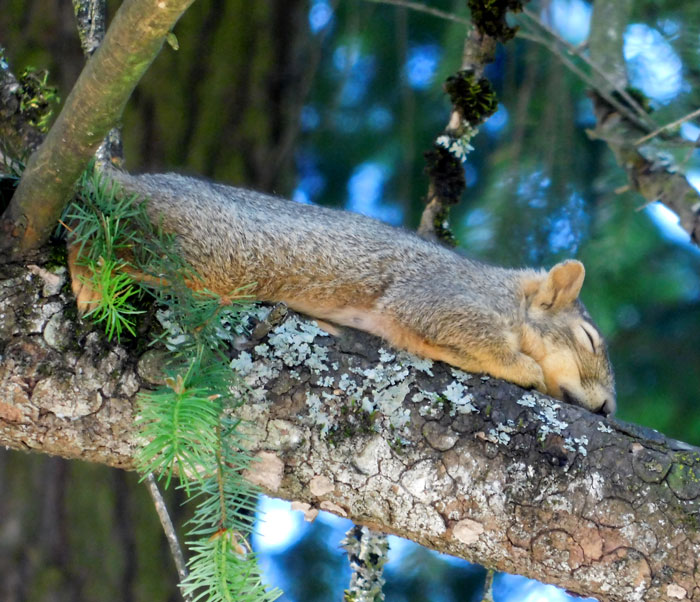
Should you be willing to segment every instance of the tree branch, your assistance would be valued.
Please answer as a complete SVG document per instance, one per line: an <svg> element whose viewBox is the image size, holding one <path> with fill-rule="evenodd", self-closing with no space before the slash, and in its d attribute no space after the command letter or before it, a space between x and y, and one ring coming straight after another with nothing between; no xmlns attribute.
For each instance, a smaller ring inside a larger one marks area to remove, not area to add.
<svg viewBox="0 0 700 602"><path fill-rule="evenodd" d="M448 155L451 165L430 166L430 159L428 169L429 181L426 202L417 231L419 235L427 239L450 244L454 246L455 242L447 221L450 206L460 199L466 187L461 160ZM494 60L497 46L497 38L487 34L474 25L466 32L460 70L471 72L475 81L482 77L485 66ZM450 137L460 138L462 136L465 117L457 105L453 104L447 126L436 138L431 151L427 151L426 158L432 154L434 162L442 151L436 148L439 139L446 134ZM468 125L476 127L479 123L472 123ZM445 190L449 190L451 194L445 194Z"/></svg>
<svg viewBox="0 0 700 602"><path fill-rule="evenodd" d="M148 473L145 477L146 486L155 508L164 533L180 579L180 583L184 582L189 573L183 551L179 542L175 528L171 519L165 502L159 489L156 479L152 473ZM192 597L185 593L181 592L185 602L192 602Z"/></svg>
<svg viewBox="0 0 700 602"><path fill-rule="evenodd" d="M635 145L638 146L662 134L667 130L676 128L688 121L696 118L700 116L700 109L697 109L679 118L656 129L650 133L642 137L635 141Z"/></svg>
<svg viewBox="0 0 700 602"><path fill-rule="evenodd" d="M421 3L415 2L408 0L366 0L368 1L380 4L387 4L407 8L420 13L428 14L437 18L454 22L469 26L471 25L471 20L460 16L454 13L440 10Z"/></svg>
<svg viewBox="0 0 700 602"><path fill-rule="evenodd" d="M136 85L158 53L168 33L193 0L125 0L116 14L102 44L85 66L56 121L39 149L30 158L19 186L3 219L3 230L10 235L0 239L0 247L22 250L37 248L47 240L72 192L75 182L109 131L120 118L126 103Z"/></svg>
<svg viewBox="0 0 700 602"><path fill-rule="evenodd" d="M519 37L533 41L546 47L566 66L591 88L604 98L629 120L644 130L653 129L656 125L636 100L629 93L626 89L626 83L621 86L619 78L614 78L578 48L560 36L550 27L529 10L524 8L523 15L527 22L536 26L544 32L544 38L534 34L518 32ZM590 76L578 67L567 56L564 51L577 57L587 65L591 72ZM615 94L620 96L624 103L616 98Z"/></svg>
<svg viewBox="0 0 700 602"><path fill-rule="evenodd" d="M595 130L589 133L592 137L604 140L614 153L617 162L627 173L630 188L638 192L649 202L660 201L680 217L680 224L688 233L695 244L700 246L700 196L683 174L678 173L664 161L661 154L642 153L639 146L641 131L627 120L601 97L594 94L594 108L597 122ZM626 0L617 3L595 2L591 24L590 43L591 59L607 73L611 74L618 87L627 87L626 69L622 51L622 35L630 7L630 0Z"/></svg>
<svg viewBox="0 0 700 602"><path fill-rule="evenodd" d="M508 572L522 574L606 601L697 599L700 594L698 515L700 508L700 455L697 449L667 439L655 432L608 420L495 379L466 376L446 366L377 350L381 343L365 334L350 332L333 339L292 316L252 352L235 360L251 400L241 411L251 451L259 459L248 477L270 494L328 510L374 529L407 537L428 547ZM0 266L0 444L132 469L140 440L133 421L134 398L157 377L157 353L151 350L139 356L132 350L110 344L75 320L71 297L64 292L61 272L15 264Z"/></svg>

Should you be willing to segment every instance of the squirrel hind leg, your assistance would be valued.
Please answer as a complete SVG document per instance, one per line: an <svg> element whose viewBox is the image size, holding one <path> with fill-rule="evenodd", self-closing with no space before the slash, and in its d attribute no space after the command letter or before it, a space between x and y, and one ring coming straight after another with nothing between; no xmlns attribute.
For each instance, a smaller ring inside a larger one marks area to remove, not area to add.
<svg viewBox="0 0 700 602"><path fill-rule="evenodd" d="M319 328L329 334L336 337L341 335L341 329L339 326L328 321L317 318L313 318Z"/></svg>
<svg viewBox="0 0 700 602"><path fill-rule="evenodd" d="M71 279L71 287L75 297L78 311L82 316L95 307L102 297L101 293L91 285L92 277L92 273L89 267L85 265L81 265L78 260L80 249L80 245L76 244L68 244L67 262Z"/></svg>

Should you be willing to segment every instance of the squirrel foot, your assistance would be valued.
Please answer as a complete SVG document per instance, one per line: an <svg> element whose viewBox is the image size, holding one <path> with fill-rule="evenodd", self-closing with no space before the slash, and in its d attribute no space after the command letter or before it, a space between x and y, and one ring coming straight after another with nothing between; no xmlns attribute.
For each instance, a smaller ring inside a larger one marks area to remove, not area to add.
<svg viewBox="0 0 700 602"><path fill-rule="evenodd" d="M92 273L89 267L82 265L78 262L78 257L80 249L80 245L74 244L68 246L68 250L67 261L71 279L71 287L75 297L79 314L83 315L89 312L101 300L102 296L100 292L91 286L92 277Z"/></svg>

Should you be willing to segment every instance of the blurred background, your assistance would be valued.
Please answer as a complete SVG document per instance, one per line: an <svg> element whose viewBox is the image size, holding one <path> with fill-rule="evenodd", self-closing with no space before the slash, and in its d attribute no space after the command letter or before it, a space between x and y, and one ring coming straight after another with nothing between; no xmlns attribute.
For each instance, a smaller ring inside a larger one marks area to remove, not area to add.
<svg viewBox="0 0 700 602"><path fill-rule="evenodd" d="M418 224L427 188L422 155L447 123L450 108L441 83L459 67L465 26L404 8L357 0L199 0L176 25L179 51L166 46L137 89L123 119L127 167L134 171L174 170L281 194L300 202L344 207L413 229ZM669 211L623 189L627 180L604 143L585 136L595 122L584 84L546 47L519 37L506 45L486 72L498 92L500 109L481 129L465 167L467 193L450 218L462 253L506 266L548 266L565 257L580 258L588 268L582 298L608 340L616 375L620 418L653 427L671 436L700 446L700 254ZM0 601L179 601L174 569L148 496L135 476L87 464L0 450ZM700 106L700 5L696 0L637 0L624 32L624 53L632 84L649 99L657 124L671 122ZM339 542L350 523L326 514L309 526L283 502L263 499L264 518L255 541L268 581L286 591L283 600L305 602L340 600L350 572ZM15 73L29 65L47 70L64 99L84 64L68 0L0 0L0 42ZM385 592L388 602L480 600L484 570L392 537ZM528 8L560 36L576 46L586 42L593 5L585 0L544 0ZM496 601L568 600L566 593L516 576L497 575L494 588ZM700 186L700 155L690 144L676 151L673 162ZM430 5L468 18L463 1L433 0ZM681 137L693 143L700 135L698 120L680 126ZM178 523L188 517L179 494L171 493L171 507ZM109 2L111 15L119 4Z"/></svg>

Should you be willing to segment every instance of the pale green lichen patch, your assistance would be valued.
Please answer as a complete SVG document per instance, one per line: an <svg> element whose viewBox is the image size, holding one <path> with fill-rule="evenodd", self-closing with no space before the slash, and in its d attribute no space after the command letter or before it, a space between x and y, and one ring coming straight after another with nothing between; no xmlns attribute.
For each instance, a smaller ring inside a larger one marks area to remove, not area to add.
<svg viewBox="0 0 700 602"><path fill-rule="evenodd" d="M493 428L488 431L484 438L492 443L508 445L511 439L511 435L518 431L515 424L512 420L508 420L505 424L498 424Z"/></svg>
<svg viewBox="0 0 700 602"><path fill-rule="evenodd" d="M464 414L478 412L477 408L473 405L474 399L472 394L467 392L467 388L462 382L453 382L448 385L443 394L445 398L451 403L450 415L454 416L458 413Z"/></svg>
<svg viewBox="0 0 700 602"><path fill-rule="evenodd" d="M696 466L691 466L681 463L674 463L671 468L666 478L670 488L678 498L686 500L692 500L700 496L700 468Z"/></svg>
<svg viewBox="0 0 700 602"><path fill-rule="evenodd" d="M537 401L534 395L530 394L526 394L516 401L517 404L522 406L527 407L533 408L537 406Z"/></svg>
<svg viewBox="0 0 700 602"><path fill-rule="evenodd" d="M243 351L229 365L238 374L252 402L263 402L266 396L265 383L279 376L284 367L291 368L290 375L299 378L299 372L293 369L304 366L314 374L320 376L321 372L328 371L328 352L324 346L314 343L317 336L329 336L326 332L320 329L315 323L304 321L291 314L287 320L272 331L266 341L254 347L253 352ZM251 315L259 320L267 315L265 308L258 307L251 310ZM333 386L334 379L326 375L321 386Z"/></svg>
<svg viewBox="0 0 700 602"><path fill-rule="evenodd" d="M289 382L309 383L302 392L310 423L318 427L322 436L351 436L356 432L389 434L397 445L408 445L411 432L409 425L413 411L427 418L479 412L476 400L468 385L473 376L456 369L450 369L454 380L447 382L436 390L426 390L434 377L432 360L417 357L407 352L379 349L378 358L371 362L364 358L349 356L347 367L339 372L337 362L331 360L329 349L316 338L329 336L314 324L291 314L286 321L273 329L265 340L251 350L243 351L229 364L236 372L251 401L259 404L267 398L266 384L285 373ZM510 424L495 430L500 442L506 443L506 436L514 426ZM251 311L257 319L264 318L265 309L255 308Z"/></svg>
<svg viewBox="0 0 700 602"><path fill-rule="evenodd" d="M444 406L446 402L445 398L440 396L438 393L420 390L411 396L411 401L416 404L421 404L418 411L421 416L428 418L437 418L442 414Z"/></svg>
<svg viewBox="0 0 700 602"><path fill-rule="evenodd" d="M303 320L291 314L285 321L271 332L266 342L255 347L255 351L258 357L281 361L285 366L292 367L304 365L314 373L318 373L329 370L327 363L327 349L314 343L317 336L328 336L328 333L319 328L316 323Z"/></svg>
<svg viewBox="0 0 700 602"><path fill-rule="evenodd" d="M472 379L472 375L456 368L452 367L451 366L450 371L453 379L463 384L465 384Z"/></svg>
<svg viewBox="0 0 700 602"><path fill-rule="evenodd" d="M249 395L249 399L253 402L259 402L264 401L266 394L264 387L265 384L279 375L281 367L272 362L268 362L259 360L254 360L250 353L242 351L238 357L231 361L230 366L236 373L242 381Z"/></svg>
<svg viewBox="0 0 700 602"><path fill-rule="evenodd" d="M588 455L587 454L587 448L589 441L587 436L583 435L580 437L566 437L564 444L564 448L568 450L573 452L577 452L584 456Z"/></svg>
<svg viewBox="0 0 700 602"><path fill-rule="evenodd" d="M345 412L346 430L350 433L362 425L370 425L373 430L378 431L384 428L394 432L402 444L406 442L401 438L409 434L407 427L410 420L410 410L404 407L404 401L408 396L415 381L414 374L415 370L429 370L432 363L416 358L419 368L414 367L414 357L402 352L396 356L382 349L379 356L380 361L368 367L356 365L350 367L348 372L340 375L338 389L355 404L351 412ZM323 435L328 433L333 418L340 418L339 411L334 412L337 416L332 416L316 394L309 393L306 398L312 421L320 427ZM325 392L321 395L331 401L335 395ZM358 415L358 411L365 415L364 419Z"/></svg>
<svg viewBox="0 0 700 602"><path fill-rule="evenodd" d="M329 388L334 386L335 382L335 378L333 376L327 375L329 376L320 377L316 382L317 385L323 387L327 387Z"/></svg>
<svg viewBox="0 0 700 602"><path fill-rule="evenodd" d="M334 413L332 416L328 411L328 405L324 403L318 395L314 393L307 393L306 400L306 404L309 410L309 414L314 424L321 427L321 435L325 436L336 421L338 416Z"/></svg>
<svg viewBox="0 0 700 602"><path fill-rule="evenodd" d="M433 360L426 358L422 358L405 351L400 351L397 356L397 361L402 365L408 368L414 368L416 371L423 372L429 376L433 376L432 367L434 364ZM381 354L379 360L384 361L386 360L381 360Z"/></svg>
<svg viewBox="0 0 700 602"><path fill-rule="evenodd" d="M384 363L392 362L395 359L396 355L388 351L383 348L380 348L378 352L380 361Z"/></svg>
<svg viewBox="0 0 700 602"><path fill-rule="evenodd" d="M538 439L543 440L552 435L557 435L564 438L563 448L567 450L587 456L589 440L587 436L573 437L568 431L570 425L558 417L558 412L562 407L560 403L534 393L527 393L517 400L517 404L533 410L534 416L538 422ZM505 437L500 436L499 440L504 441Z"/></svg>
<svg viewBox="0 0 700 602"><path fill-rule="evenodd" d="M168 350L173 351L186 342L187 336L176 319L172 311L170 310L158 310L156 313L156 318L168 335L162 340Z"/></svg>

